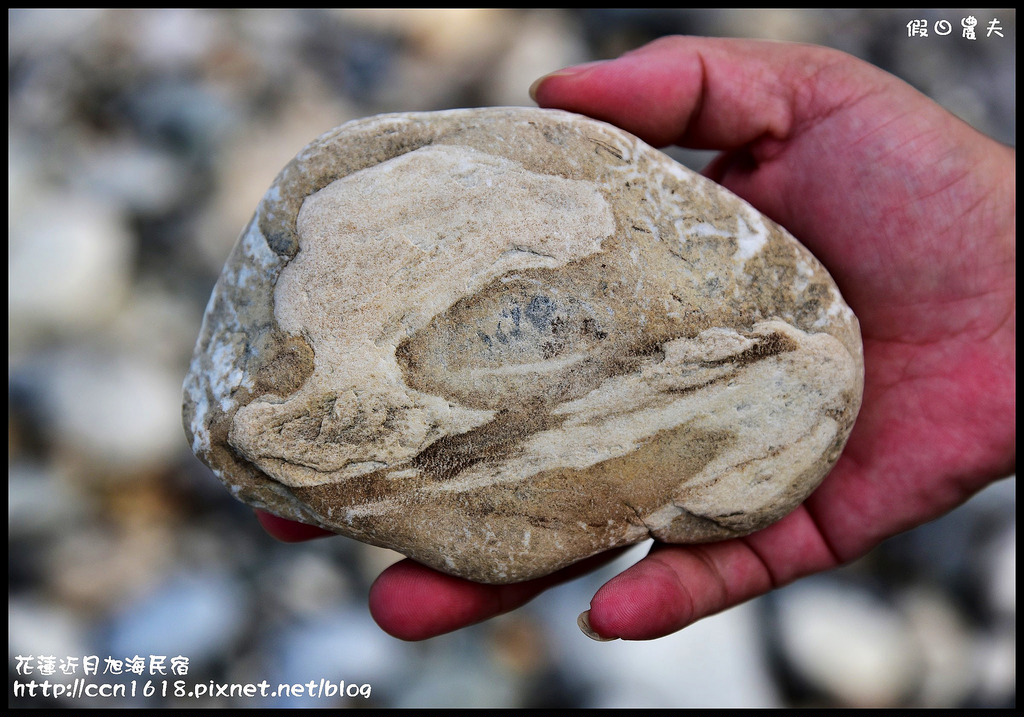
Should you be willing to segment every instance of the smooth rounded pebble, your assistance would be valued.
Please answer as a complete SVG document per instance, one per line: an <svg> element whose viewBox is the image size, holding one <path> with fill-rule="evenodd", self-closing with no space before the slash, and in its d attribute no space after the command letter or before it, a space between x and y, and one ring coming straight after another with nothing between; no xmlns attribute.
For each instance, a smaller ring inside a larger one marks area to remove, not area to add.
<svg viewBox="0 0 1024 717"><path fill-rule="evenodd" d="M345 124L312 142L281 172L238 241L212 294L185 386L184 423L194 451L245 503L394 550L440 570L480 582L505 583L540 577L595 553L650 538L668 542L704 542L744 535L778 520L805 499L834 465L852 428L862 396L863 366L859 324L826 271L792 236L738 198L617 128L575 114L522 107L382 115Z"/></svg>

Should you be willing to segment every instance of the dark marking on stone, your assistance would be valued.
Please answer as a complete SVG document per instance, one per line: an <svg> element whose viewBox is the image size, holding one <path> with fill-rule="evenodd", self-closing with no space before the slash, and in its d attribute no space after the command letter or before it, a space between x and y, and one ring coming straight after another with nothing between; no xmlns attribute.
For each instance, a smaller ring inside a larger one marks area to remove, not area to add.
<svg viewBox="0 0 1024 717"><path fill-rule="evenodd" d="M765 336L760 337L754 345L736 355L719 362L705 362L706 365L713 365L717 363L736 363L742 365L747 365L766 358L798 349L795 341L784 334L778 332L774 332Z"/></svg>
<svg viewBox="0 0 1024 717"><path fill-rule="evenodd" d="M667 394L682 395L692 393L706 388L720 382L730 380L735 377L736 373L729 373L727 374L710 380L705 382L682 387L674 387L662 389L663 392Z"/></svg>
<svg viewBox="0 0 1024 717"><path fill-rule="evenodd" d="M526 308L525 313L527 319L534 327L538 331L543 331L556 311L556 306L554 301L550 297L539 295L532 297Z"/></svg>
<svg viewBox="0 0 1024 717"><path fill-rule="evenodd" d="M793 339L779 332L774 332L765 336L756 337L754 345L738 353L715 360L705 360L700 363L704 366L719 366L729 364L748 365L760 360L795 350L799 347Z"/></svg>
<svg viewBox="0 0 1024 717"><path fill-rule="evenodd" d="M281 230L269 232L265 234L267 243L271 250L280 256L287 258L293 258L298 251L298 243L295 231Z"/></svg>
<svg viewBox="0 0 1024 717"><path fill-rule="evenodd" d="M729 526L721 524L717 519L702 516L687 510L676 503L675 507L681 511L665 529L652 531L652 537L670 542L674 541L674 533L688 536L690 542L698 543L725 539L742 534Z"/></svg>
<svg viewBox="0 0 1024 717"><path fill-rule="evenodd" d="M465 433L442 437L427 447L412 459L412 465L433 481L447 481L455 477L465 470L482 461L497 463L513 454L519 445L536 433L555 428L566 419L552 416L541 407L527 406L515 411L505 410L499 412L492 421Z"/></svg>
<svg viewBox="0 0 1024 717"><path fill-rule="evenodd" d="M595 151L599 151L603 150L621 161L625 161L621 152L611 144L605 141L591 137L590 139L596 146Z"/></svg>
<svg viewBox="0 0 1024 717"><path fill-rule="evenodd" d="M301 337L288 335L276 330L259 333L259 346L253 346L256 365L252 368L253 382L253 396L271 394L284 398L298 391L313 372L314 368L314 353L310 345Z"/></svg>
<svg viewBox="0 0 1024 717"><path fill-rule="evenodd" d="M518 338L521 334L520 326L521 316L521 309L518 304L514 304L510 312L513 323L513 328L511 334L513 337Z"/></svg>
<svg viewBox="0 0 1024 717"><path fill-rule="evenodd" d="M583 319L581 326L584 333L591 335L600 340L606 339L609 334L601 329L593 318L587 317Z"/></svg>

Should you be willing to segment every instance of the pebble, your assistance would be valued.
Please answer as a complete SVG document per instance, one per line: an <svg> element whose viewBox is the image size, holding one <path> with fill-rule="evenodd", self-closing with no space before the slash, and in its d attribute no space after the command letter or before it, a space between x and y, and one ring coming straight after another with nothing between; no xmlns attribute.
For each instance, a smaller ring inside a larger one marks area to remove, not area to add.
<svg viewBox="0 0 1024 717"><path fill-rule="evenodd" d="M802 680L813 687L819 697L825 696L834 704L855 708L890 707L903 704L919 691L925 672L925 650L904 614L890 603L877 597L864 587L823 577L805 579L785 588L774 596L777 609L777 627L782 651L788 664Z"/></svg>
<svg viewBox="0 0 1024 717"><path fill-rule="evenodd" d="M164 464L178 454L181 448L178 436L179 417L176 408L178 383L168 368L139 356L103 348L79 347L39 356L34 364L18 366L11 379L33 407L42 430L63 450L72 452L98 471L133 474L146 468Z"/></svg>
<svg viewBox="0 0 1024 717"><path fill-rule="evenodd" d="M52 525L68 525L82 518L83 507L80 499L70 487L67 477L60 474L56 466L43 465L30 461L9 461L8 483L9 535L16 535L48 532Z"/></svg>
<svg viewBox="0 0 1024 717"><path fill-rule="evenodd" d="M504 583L539 577L600 551L654 537L667 542L700 542L748 534L784 516L810 493L836 462L856 417L864 378L858 322L824 268L793 237L738 198L617 128L569 113L518 107L377 116L348 123L313 142L280 174L230 257L211 298L185 387L184 421L194 451L246 502L408 555L442 571L485 582Z"/></svg>
<svg viewBox="0 0 1024 717"><path fill-rule="evenodd" d="M272 684L308 682L314 676L336 681L343 680L348 684L371 685L371 699L375 689L379 699L394 698L408 683L408 675L402 671L403 651L397 642L380 631L365 610L341 605L285 624L268 638L269 657L262 666ZM323 707L332 702L303 695L271 700L272 705L292 707ZM335 700L347 706L359 706L364 703L360 698Z"/></svg>
<svg viewBox="0 0 1024 717"><path fill-rule="evenodd" d="M112 204L103 200L41 185L34 196L11 208L10 219L9 286L10 336L13 349L36 346L49 341L53 335L81 337L109 323L123 306L129 292L131 263L134 252L132 238L122 216Z"/></svg>
<svg viewBox="0 0 1024 717"><path fill-rule="evenodd" d="M233 576L202 570L171 575L148 594L123 606L112 615L107 630L106 648L111 656L147 655L183 656L188 658L194 675L202 675L202 668L211 661L218 659L225 646L242 636L246 623L246 594Z"/></svg>

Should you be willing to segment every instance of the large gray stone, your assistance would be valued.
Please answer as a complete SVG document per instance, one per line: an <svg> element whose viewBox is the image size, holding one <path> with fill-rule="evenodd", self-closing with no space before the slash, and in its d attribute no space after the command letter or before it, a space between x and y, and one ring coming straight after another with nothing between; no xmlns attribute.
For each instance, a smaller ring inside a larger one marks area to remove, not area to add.
<svg viewBox="0 0 1024 717"><path fill-rule="evenodd" d="M345 124L311 143L280 174L238 242L213 292L186 382L184 419L194 450L243 502L407 554L440 570L483 582L513 582L543 575L600 551L652 537L666 542L702 542L734 537L763 528L796 507L831 469L846 442L861 400L863 366L858 323L823 266L789 234L738 198L615 127L565 112L521 108L492 108L379 116Z"/></svg>

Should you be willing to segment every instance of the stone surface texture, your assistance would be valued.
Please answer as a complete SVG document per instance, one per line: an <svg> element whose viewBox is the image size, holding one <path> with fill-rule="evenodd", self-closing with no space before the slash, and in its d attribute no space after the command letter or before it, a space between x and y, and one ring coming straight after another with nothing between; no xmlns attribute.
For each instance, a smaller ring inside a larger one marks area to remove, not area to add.
<svg viewBox="0 0 1024 717"><path fill-rule="evenodd" d="M381 115L343 125L309 144L277 177L233 251L211 296L184 390L184 423L195 453L246 503L398 551L440 570L481 582L504 583L539 577L598 552L653 537L664 542L703 542L744 535L776 521L802 502L834 465L850 433L862 398L863 366L859 324L823 266L788 233L732 194L615 127L573 114L525 107Z"/></svg>

